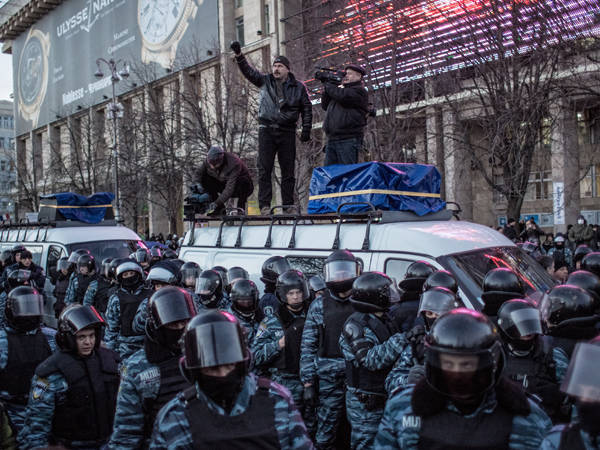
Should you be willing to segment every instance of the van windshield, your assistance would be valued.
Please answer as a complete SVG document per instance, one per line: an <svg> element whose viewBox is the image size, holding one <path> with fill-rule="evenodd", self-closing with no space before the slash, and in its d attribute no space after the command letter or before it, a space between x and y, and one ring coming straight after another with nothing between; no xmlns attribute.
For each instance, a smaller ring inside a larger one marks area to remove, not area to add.
<svg viewBox="0 0 600 450"><path fill-rule="evenodd" d="M497 268L508 268L514 271L521 279L527 296L537 303L543 294L556 284L547 272L533 258L516 247L500 247L483 249L470 252L439 257L438 260L442 266L453 273L457 278L461 287L471 300L476 300L479 307L483 306L481 299L483 280L488 271Z"/></svg>
<svg viewBox="0 0 600 450"><path fill-rule="evenodd" d="M107 241L103 241L81 242L67 245L67 249L70 255L72 251L80 249L86 249L90 251L96 260L97 264L101 263L104 258L126 258L138 248L137 241L131 240L109 240Z"/></svg>

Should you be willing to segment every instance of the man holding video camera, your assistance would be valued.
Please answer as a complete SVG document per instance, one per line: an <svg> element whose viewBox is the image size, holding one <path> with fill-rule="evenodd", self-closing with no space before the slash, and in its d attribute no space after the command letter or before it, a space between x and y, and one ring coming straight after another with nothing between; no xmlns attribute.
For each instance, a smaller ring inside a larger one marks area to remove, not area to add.
<svg viewBox="0 0 600 450"><path fill-rule="evenodd" d="M277 56L273 62L272 73L266 74L260 72L251 66L242 53L240 42L234 41L230 46L234 53L239 69L247 79L261 90L258 115L259 131L258 141L259 145L257 162L258 172L258 197L261 214L269 214L272 196L272 172L276 154L281 168L281 196L284 205L294 205L296 140L296 123L301 115L302 128L300 139L303 143L309 141L312 124L312 106L306 88L302 82L298 81L290 71L290 61L284 56Z"/></svg>
<svg viewBox="0 0 600 450"><path fill-rule="evenodd" d="M359 151L362 147L364 130L369 112L367 92L363 84L363 77L366 73L362 67L354 64L345 65L343 72L322 69L317 71L315 78L323 82L324 86L321 104L322 108L327 112L323 127L327 137L327 143L325 149L325 166L337 164L354 164L358 162Z"/></svg>
<svg viewBox="0 0 600 450"><path fill-rule="evenodd" d="M239 157L232 153L225 152L223 148L217 145L212 145L208 151L205 162L201 166L196 175L196 185L191 187L192 193L185 202L201 205L206 205L205 214L220 215L225 212L225 203L232 198L237 198L237 208L245 210L247 198L252 194L254 187L247 166Z"/></svg>

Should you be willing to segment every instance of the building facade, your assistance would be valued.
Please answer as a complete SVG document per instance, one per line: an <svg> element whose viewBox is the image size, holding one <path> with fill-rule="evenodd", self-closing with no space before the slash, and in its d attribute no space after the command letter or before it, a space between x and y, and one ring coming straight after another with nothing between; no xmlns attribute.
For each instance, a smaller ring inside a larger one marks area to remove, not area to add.
<svg viewBox="0 0 600 450"><path fill-rule="evenodd" d="M16 190L15 144L14 122L13 109L13 103L5 100L0 100L0 215L4 219L14 219L14 197Z"/></svg>

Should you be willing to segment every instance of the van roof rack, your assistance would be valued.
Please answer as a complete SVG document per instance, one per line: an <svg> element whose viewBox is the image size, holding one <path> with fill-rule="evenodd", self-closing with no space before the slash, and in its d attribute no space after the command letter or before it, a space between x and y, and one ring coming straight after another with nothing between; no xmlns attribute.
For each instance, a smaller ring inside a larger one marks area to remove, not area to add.
<svg viewBox="0 0 600 450"><path fill-rule="evenodd" d="M456 203L457 209L440 211L421 216L409 211L387 211L377 210L371 202L347 202L340 205L334 214L302 214L299 205L278 205L271 208L268 216L247 215L243 210L236 208L228 208L224 216L213 216L197 215L190 222L190 237L187 245L193 245L195 241L195 225L201 223L220 222L218 234L215 247L222 248L222 232L225 225L233 226L239 221L239 227L234 248L242 247L241 237L243 228L246 223L264 225L266 221L270 221L268 232L264 247L272 248L272 232L274 223L292 225L292 234L287 248L296 248L296 228L298 224L315 223L337 223L336 234L332 246L332 250L339 249L340 241L339 235L342 223L366 223L365 235L362 246L362 250L369 250L370 244L370 227L372 223L380 224L387 223L426 221L443 221L450 220L454 217L458 219L460 208ZM367 205L369 210L362 212L341 212L345 206ZM282 213L276 214L276 210L282 210ZM296 213L289 212L296 209Z"/></svg>
<svg viewBox="0 0 600 450"><path fill-rule="evenodd" d="M9 221L0 221L0 242L45 242L47 237L47 233L50 228L68 228L88 226L113 226L117 225L116 220L105 220L97 224L90 224L78 221L67 220L57 221L42 220L31 222L25 218L17 222ZM35 237L28 235L28 231L36 230ZM11 239L11 231L17 231L15 238Z"/></svg>

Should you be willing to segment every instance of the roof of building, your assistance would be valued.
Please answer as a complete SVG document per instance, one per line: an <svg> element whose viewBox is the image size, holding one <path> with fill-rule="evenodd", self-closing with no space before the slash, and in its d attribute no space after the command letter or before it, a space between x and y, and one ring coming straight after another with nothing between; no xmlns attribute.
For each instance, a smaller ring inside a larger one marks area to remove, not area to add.
<svg viewBox="0 0 600 450"><path fill-rule="evenodd" d="M12 15L0 25L0 42L14 39L22 33L27 30L41 18L61 4L65 0L32 0L26 1L12 0L2 7L2 11Z"/></svg>

